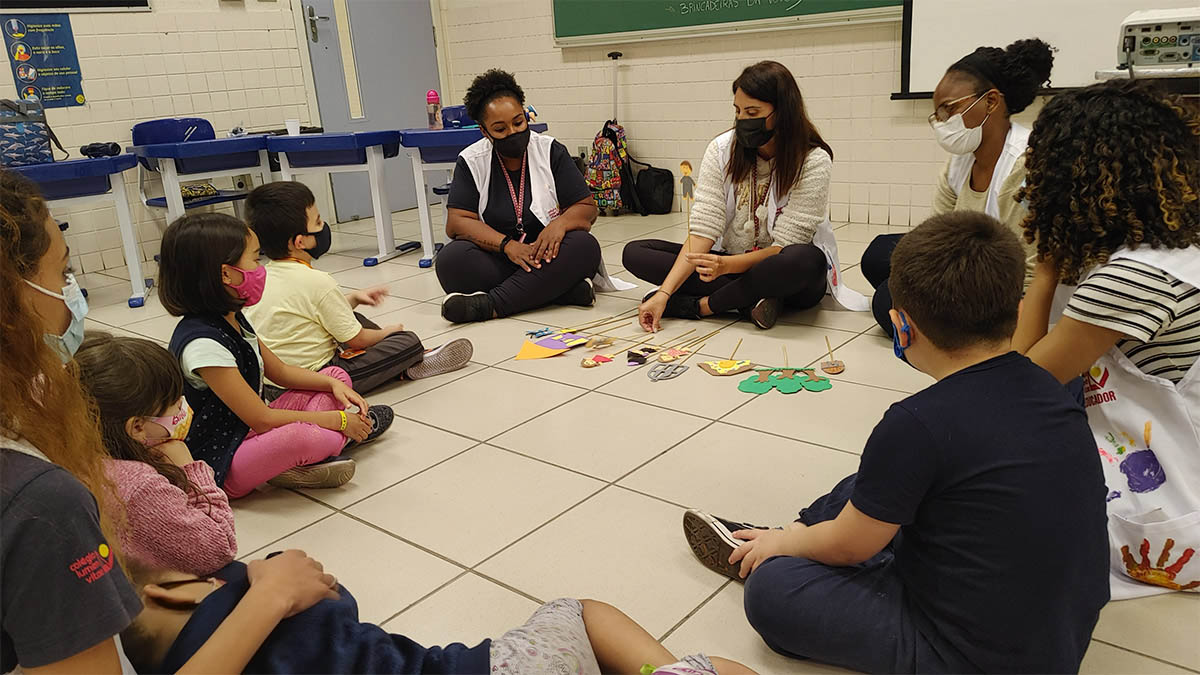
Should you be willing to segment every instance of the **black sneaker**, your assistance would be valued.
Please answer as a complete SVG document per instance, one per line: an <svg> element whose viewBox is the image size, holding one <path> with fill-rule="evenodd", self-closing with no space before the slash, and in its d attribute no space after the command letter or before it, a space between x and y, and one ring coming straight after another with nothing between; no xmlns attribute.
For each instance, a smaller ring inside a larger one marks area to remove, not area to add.
<svg viewBox="0 0 1200 675"><path fill-rule="evenodd" d="M780 313L781 303L779 299L773 298L765 298L758 301L750 311L749 316L752 322L760 329L769 329L775 325Z"/></svg>
<svg viewBox="0 0 1200 675"><path fill-rule="evenodd" d="M706 567L735 580L742 581L739 575L740 564L730 564L729 559L733 552L744 542L733 537L733 532L746 529L770 529L762 526L721 519L698 509L689 509L684 513L683 524L685 536L694 554Z"/></svg>
<svg viewBox="0 0 1200 675"><path fill-rule="evenodd" d="M353 478L356 468L356 464L353 459L339 456L333 456L314 464L295 467L287 470L267 482L274 487L299 489L308 488L334 488L345 484Z"/></svg>
<svg viewBox="0 0 1200 675"><path fill-rule="evenodd" d="M693 319L698 319L702 318L700 312L700 297L681 294L677 292L668 298L664 311L663 316L670 318ZM655 290L643 297L643 303L659 291Z"/></svg>
<svg viewBox="0 0 1200 675"><path fill-rule="evenodd" d="M555 300L555 303L559 305L575 305L585 307L590 307L594 305L596 296L592 283L590 279L583 279L574 286L566 293Z"/></svg>
<svg viewBox="0 0 1200 675"><path fill-rule="evenodd" d="M480 291L471 294L451 293L444 298L441 308L441 314L444 319L453 323L463 323L485 321L493 318L494 308L491 300L486 291Z"/></svg>

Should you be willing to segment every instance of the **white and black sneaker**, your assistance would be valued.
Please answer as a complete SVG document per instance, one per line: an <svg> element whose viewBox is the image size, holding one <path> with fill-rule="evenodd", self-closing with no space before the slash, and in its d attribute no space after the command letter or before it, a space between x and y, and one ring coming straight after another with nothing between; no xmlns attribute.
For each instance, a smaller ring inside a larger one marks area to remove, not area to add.
<svg viewBox="0 0 1200 675"><path fill-rule="evenodd" d="M706 567L735 580L742 581L739 575L740 564L729 564L730 555L744 542L734 537L733 532L748 529L770 529L762 526L722 519L697 509L689 509L684 513L683 524L685 536L694 554Z"/></svg>
<svg viewBox="0 0 1200 675"><path fill-rule="evenodd" d="M444 319L453 323L463 323L484 321L492 319L494 314L494 308L491 300L486 291L479 291L470 294L458 293L450 293L444 299L441 306L441 314Z"/></svg>

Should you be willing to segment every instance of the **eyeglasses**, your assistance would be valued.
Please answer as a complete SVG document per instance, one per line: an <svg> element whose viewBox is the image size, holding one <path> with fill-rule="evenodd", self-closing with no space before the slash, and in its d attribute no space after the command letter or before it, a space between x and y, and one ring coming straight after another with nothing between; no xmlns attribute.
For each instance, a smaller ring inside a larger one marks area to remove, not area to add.
<svg viewBox="0 0 1200 675"><path fill-rule="evenodd" d="M945 122L953 115L952 111L956 105L969 98L976 97L976 101L972 103L972 105L992 90L989 90L984 92L976 94L969 94L953 100L945 102L936 107L935 111L928 116L927 121L932 126L935 122Z"/></svg>

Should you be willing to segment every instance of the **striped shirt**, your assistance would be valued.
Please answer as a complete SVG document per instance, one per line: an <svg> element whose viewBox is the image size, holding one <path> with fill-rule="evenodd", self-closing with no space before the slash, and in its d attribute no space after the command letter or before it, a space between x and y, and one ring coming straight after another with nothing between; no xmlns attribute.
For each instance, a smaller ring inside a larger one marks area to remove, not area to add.
<svg viewBox="0 0 1200 675"><path fill-rule="evenodd" d="M1155 267L1136 261L1123 259L1104 264L1083 281L1069 299L1064 315L1079 321L1121 332L1126 336L1118 341L1117 347L1143 372L1178 383L1200 356L1200 290Z"/></svg>

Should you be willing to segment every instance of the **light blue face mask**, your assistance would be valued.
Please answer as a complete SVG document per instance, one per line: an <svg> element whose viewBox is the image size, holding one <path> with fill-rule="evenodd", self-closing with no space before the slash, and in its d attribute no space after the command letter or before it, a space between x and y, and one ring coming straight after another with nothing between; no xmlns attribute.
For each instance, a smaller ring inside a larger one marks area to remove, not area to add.
<svg viewBox="0 0 1200 675"><path fill-rule="evenodd" d="M46 295L62 300L71 313L71 321L65 333L61 336L51 333L46 333L43 338L57 352L64 363L71 360L83 341L85 324L84 319L88 311L87 301L73 274L67 273L67 283L63 288L61 293L55 293L28 280L24 281L33 288Z"/></svg>

